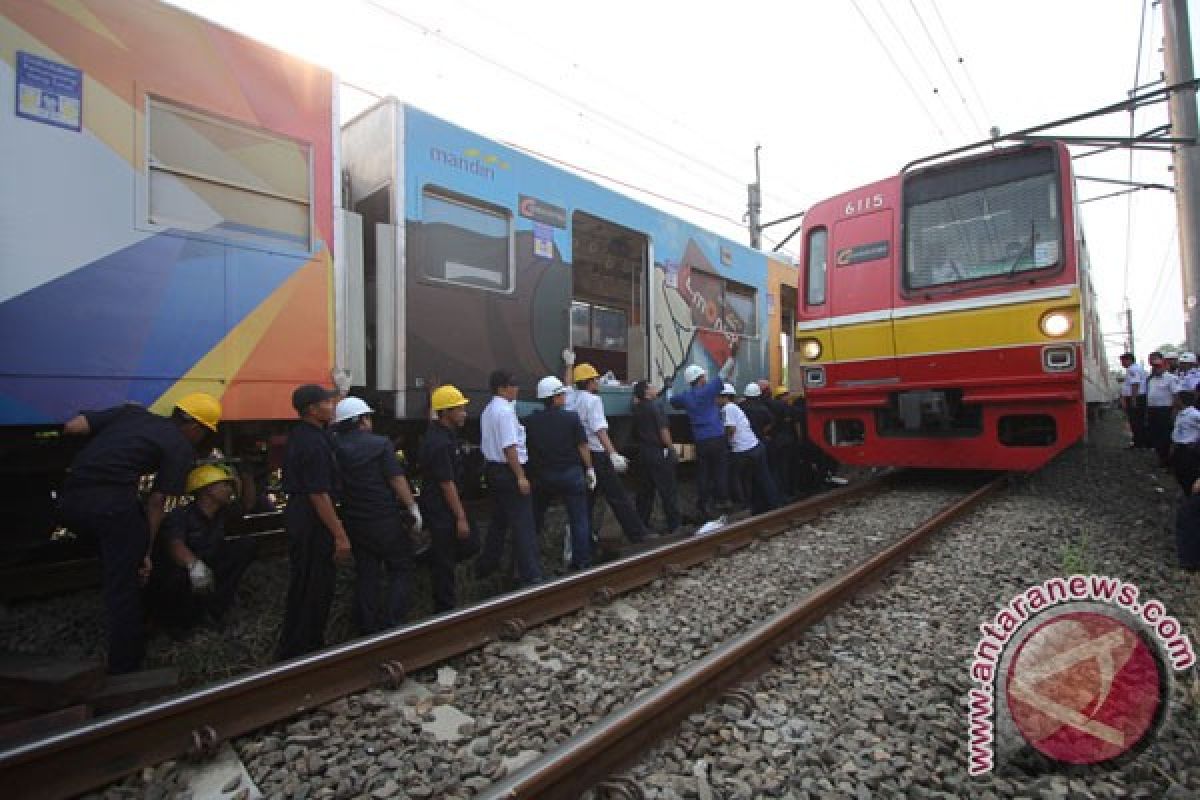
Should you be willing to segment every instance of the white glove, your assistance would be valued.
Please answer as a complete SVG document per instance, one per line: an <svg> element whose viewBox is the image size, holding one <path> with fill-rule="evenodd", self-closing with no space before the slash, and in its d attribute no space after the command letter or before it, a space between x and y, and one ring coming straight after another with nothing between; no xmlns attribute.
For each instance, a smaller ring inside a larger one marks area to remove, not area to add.
<svg viewBox="0 0 1200 800"><path fill-rule="evenodd" d="M728 378L728 376L732 374L735 364L734 358L729 357L719 371L720 376L723 378Z"/></svg>
<svg viewBox="0 0 1200 800"><path fill-rule="evenodd" d="M597 484L597 477L594 468L588 467L585 473L585 480L586 486L589 491L594 490Z"/></svg>
<svg viewBox="0 0 1200 800"><path fill-rule="evenodd" d="M407 508L412 518L412 533L418 533L422 530L423 524L423 520L418 504L414 503Z"/></svg>
<svg viewBox="0 0 1200 800"><path fill-rule="evenodd" d="M202 592L208 591L213 587L214 577L210 568L201 559L195 559L188 569L189 578L193 591Z"/></svg>
<svg viewBox="0 0 1200 800"><path fill-rule="evenodd" d="M669 460L674 450L670 447L663 447L662 452L663 457L665 460Z"/></svg>
<svg viewBox="0 0 1200 800"><path fill-rule="evenodd" d="M576 358L575 352L569 348L565 348L562 352L562 358L565 365L570 366L574 365Z"/></svg>
<svg viewBox="0 0 1200 800"><path fill-rule="evenodd" d="M628 468L628 461L624 456L617 452L613 452L610 457L614 470L618 473L624 473Z"/></svg>

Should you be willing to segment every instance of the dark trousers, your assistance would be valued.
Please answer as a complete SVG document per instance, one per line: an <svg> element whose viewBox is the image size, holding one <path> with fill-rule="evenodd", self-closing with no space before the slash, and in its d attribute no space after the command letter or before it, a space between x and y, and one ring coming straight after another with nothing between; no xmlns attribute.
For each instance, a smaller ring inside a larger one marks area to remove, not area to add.
<svg viewBox="0 0 1200 800"><path fill-rule="evenodd" d="M733 454L733 463L742 480L743 485L747 486L751 512L756 515L779 507L778 493L769 468L765 446L761 443L747 451Z"/></svg>
<svg viewBox="0 0 1200 800"><path fill-rule="evenodd" d="M794 437L777 433L767 442L767 457L769 467L781 500L784 496L791 495L793 491L793 484L791 475L792 453L794 446Z"/></svg>
<svg viewBox="0 0 1200 800"><path fill-rule="evenodd" d="M645 527L649 529L655 494L661 499L667 532L673 531L680 526L681 520L678 505L678 489L676 481L676 468L677 458L673 449L668 449L668 455L664 456L662 447L643 444L639 446L639 461L640 469L635 500L637 512Z"/></svg>
<svg viewBox="0 0 1200 800"><path fill-rule="evenodd" d="M372 633L398 626L405 621L408 609L411 574L412 547L407 525L398 515L370 520L346 520L346 530L352 546L356 575L354 619L360 633Z"/></svg>
<svg viewBox="0 0 1200 800"><path fill-rule="evenodd" d="M149 529L144 510L132 489L124 499L114 499L112 491L83 489L64 494L60 508L63 522L81 537L95 537L99 545L108 642L108 670L111 675L135 671L140 668L144 654L142 589L138 573L149 547Z"/></svg>
<svg viewBox="0 0 1200 800"><path fill-rule="evenodd" d="M1146 427L1149 444L1156 452L1160 466L1168 466L1172 429L1172 408L1168 406L1151 406L1146 409Z"/></svg>
<svg viewBox="0 0 1200 800"><path fill-rule="evenodd" d="M1191 488L1197 479L1200 479L1200 444L1182 444L1174 443L1172 447L1171 462L1175 475L1185 495L1191 496L1192 492Z"/></svg>
<svg viewBox="0 0 1200 800"><path fill-rule="evenodd" d="M498 568L503 552L507 532L511 530L518 578L522 584L532 584L540 582L543 577L533 515L532 496L519 493L515 475L507 464L489 462L486 467L486 474L493 501L491 518L481 554L476 565L476 575L486 577Z"/></svg>
<svg viewBox="0 0 1200 800"><path fill-rule="evenodd" d="M158 556L145 591L150 615L173 632L179 632L199 624L207 613L214 621L220 621L232 605L242 576L254 559L257 548L256 542L248 538L225 539L214 552L201 557L214 573L214 584L211 591L202 593L193 591L187 569L166 557Z"/></svg>
<svg viewBox="0 0 1200 800"><path fill-rule="evenodd" d="M1144 395L1129 398L1125 410L1134 446L1141 448L1150 447L1146 425L1146 399Z"/></svg>
<svg viewBox="0 0 1200 800"><path fill-rule="evenodd" d="M333 561L334 547L333 535L316 516L307 495L297 494L290 498L285 510L284 518L288 536L290 573L283 626L277 658L283 660L306 654L321 649L324 644L324 632L334 592L336 569Z"/></svg>
<svg viewBox="0 0 1200 800"><path fill-rule="evenodd" d="M636 511L624 486L612 463L611 459L607 452L591 452L593 466L597 477L597 488L589 497L589 517L593 522L593 529L596 529L594 512L597 496L602 493L629 542L641 542L646 538L647 531Z"/></svg>
<svg viewBox="0 0 1200 800"><path fill-rule="evenodd" d="M695 443L697 462L697 508L701 518L709 518L709 500L721 504L728 502L729 494L728 484L729 464L729 451L727 441L724 436L699 440Z"/></svg>
<svg viewBox="0 0 1200 800"><path fill-rule="evenodd" d="M434 611L438 613L453 609L456 605L456 532L453 518L445 522L427 520L431 537L431 545L427 555L431 578L431 587Z"/></svg>
<svg viewBox="0 0 1200 800"><path fill-rule="evenodd" d="M1188 498L1179 505L1176 518L1176 541L1178 558L1181 567L1187 569L1200 569L1200 494Z"/></svg>
<svg viewBox="0 0 1200 800"><path fill-rule="evenodd" d="M571 537L571 558L570 567L574 569L585 569L591 565L592 551L591 532L589 521L588 500L583 468L579 465L564 469L539 470L533 490L535 527L539 541L543 539L545 512L554 498L561 497L566 508Z"/></svg>

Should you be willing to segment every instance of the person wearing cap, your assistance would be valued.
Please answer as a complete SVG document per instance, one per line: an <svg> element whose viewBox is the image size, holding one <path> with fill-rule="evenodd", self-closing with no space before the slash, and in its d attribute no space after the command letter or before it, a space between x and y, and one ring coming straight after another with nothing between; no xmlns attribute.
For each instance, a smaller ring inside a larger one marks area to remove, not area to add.
<svg viewBox="0 0 1200 800"><path fill-rule="evenodd" d="M718 381L709 382L706 369L693 363L684 370L684 379L689 388L684 392L670 396L669 400L672 406L685 411L691 424L696 454L697 468L696 488L698 513L702 520L709 519L709 504L711 500L719 508L728 508L729 449L722 419L717 406L717 398L728 375L733 374L736 341L733 354L720 369Z"/></svg>
<svg viewBox="0 0 1200 800"><path fill-rule="evenodd" d="M150 616L158 621L175 637L181 636L208 616L217 624L221 623L233 602L242 576L254 559L257 550L255 540L249 537L226 538L225 526L228 520L242 517L243 510L233 473L224 466L208 464L196 467L188 475L186 489L194 502L179 506L166 515L153 552L153 568L146 589L147 604ZM253 496L253 486L242 484L242 495Z"/></svg>
<svg viewBox="0 0 1200 800"><path fill-rule="evenodd" d="M283 515L288 537L290 574L283 625L277 656L280 661L322 649L328 614L333 598L336 574L335 563L349 560L351 547L344 525L337 515L334 505L340 490L340 477L328 425L333 418L338 392L308 383L293 391L292 404L301 420L289 432L283 468L282 489L289 496Z"/></svg>
<svg viewBox="0 0 1200 800"><path fill-rule="evenodd" d="M583 363L576 365L574 352L568 349L563 352L565 368L563 382L572 381L575 388L567 388L565 408L577 413L585 431L597 480L597 491L589 494L589 515L593 514L597 493L603 494L627 539L634 543L643 542L648 534L619 476L628 470L628 460L617 451L609 435L609 426L599 394L599 374L591 364Z"/></svg>
<svg viewBox="0 0 1200 800"><path fill-rule="evenodd" d="M748 417L735 401L736 391L732 384L725 383L718 399L732 456L734 478L745 488L743 494L749 502L751 513L758 514L777 508L779 504L776 489L768 468L765 448L754 432ZM749 384L757 389L757 384Z"/></svg>
<svg viewBox="0 0 1200 800"><path fill-rule="evenodd" d="M530 470L533 488L535 527L540 541L544 527L545 512L554 497L561 497L566 507L571 541L570 569L582 570L591 566L592 546L588 510L588 492L596 487L597 478L587 437L578 414L565 408L567 389L557 377L547 375L538 382L536 394L544 407L525 418Z"/></svg>
<svg viewBox="0 0 1200 800"><path fill-rule="evenodd" d="M1194 352L1187 351L1181 354L1179 360L1179 367L1177 375L1179 382L1180 391L1195 391L1200 384L1200 369L1197 365L1197 358Z"/></svg>
<svg viewBox="0 0 1200 800"><path fill-rule="evenodd" d="M460 555L469 551L474 529L462 503L464 464L464 446L458 434L466 422L468 400L458 388L452 385L442 385L432 391L430 405L433 416L420 443L417 462L423 486L419 499L425 525L429 530L431 542L428 558L430 569L434 612L439 613L453 609L456 605L456 580L455 567Z"/></svg>
<svg viewBox="0 0 1200 800"><path fill-rule="evenodd" d="M661 500L665 524L664 534L676 533L681 524L676 477L677 456L664 409L658 399L659 393L657 388L645 381L637 381L633 387L634 402L632 411L634 434L638 447L638 460L641 467L635 501L637 511L645 527L649 529L656 491Z"/></svg>
<svg viewBox="0 0 1200 800"><path fill-rule="evenodd" d="M539 583L543 578L533 514L532 488L525 471L528 458L525 429L518 419L514 408L519 389L511 374L504 370L494 370L488 378L493 395L481 418L481 448L485 461L485 475L493 498L492 513L482 551L475 565L476 578L486 578L496 571L499 566L508 532L511 531L518 579L523 586Z"/></svg>
<svg viewBox="0 0 1200 800"><path fill-rule="evenodd" d="M421 533L422 518L401 464L390 440L373 432L372 409L359 397L346 397L337 403L334 419L334 448L342 480L341 513L352 548L356 577L354 620L360 633L373 633L403 624L407 614L414 543L411 538Z"/></svg>
<svg viewBox="0 0 1200 800"><path fill-rule="evenodd" d="M1146 376L1145 370L1137 363L1132 353L1127 352L1120 355L1120 362L1125 371L1125 379L1121 385L1121 395L1122 405L1126 415L1132 439L1131 447L1148 447L1145 422Z"/></svg>
<svg viewBox="0 0 1200 800"><path fill-rule="evenodd" d="M1155 450L1160 468L1169 468L1169 456L1172 428L1172 416L1178 384L1176 376L1167 370L1165 360L1159 352L1153 352L1149 357L1151 372L1146 379L1146 429L1150 447Z"/></svg>
<svg viewBox="0 0 1200 800"><path fill-rule="evenodd" d="M767 458L771 473L776 482L777 489L781 499L793 495L792 464L794 451L796 447L796 439L792 415L792 408L789 402L789 389L785 386L779 386L774 389L773 397L764 400L773 418L772 435L767 445Z"/></svg>
<svg viewBox="0 0 1200 800"><path fill-rule="evenodd" d="M60 520L76 534L94 538L99 543L108 640L108 672L116 674L138 670L144 654L142 589L153 568L151 553L164 518L167 497L182 496L196 453L216 430L222 413L219 400L205 393L191 393L177 400L169 419L130 403L98 411L84 411L64 424L63 434L91 437L72 463L59 500ZM138 489L141 476L154 473L155 481L144 504L139 499Z"/></svg>

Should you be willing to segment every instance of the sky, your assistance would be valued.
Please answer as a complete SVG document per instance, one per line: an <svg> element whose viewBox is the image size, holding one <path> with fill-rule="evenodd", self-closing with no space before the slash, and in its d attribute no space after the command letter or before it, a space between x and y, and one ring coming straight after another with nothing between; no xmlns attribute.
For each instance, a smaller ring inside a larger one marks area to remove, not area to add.
<svg viewBox="0 0 1200 800"><path fill-rule="evenodd" d="M712 0L610 0L606 4L494 0L175 0L175 4L332 70L340 77L343 120L388 94L479 133L570 165L648 203L745 243L746 184L754 179L754 149L760 145L764 222L799 212L822 199L893 174L913 159L986 138L993 125L1007 133L1123 101L1130 89L1162 78L1162 8L1145 0L844 0L735 3ZM1129 299L1138 354L1184 338L1175 202L1170 191L1147 190L1082 206L1111 366L1123 341L1120 311ZM1076 160L1076 175L1171 185L1169 154L1120 151ZM1067 135L1128 135L1130 114L1123 112L1056 130ZM1167 123L1166 106L1139 109L1133 124L1138 132ZM1081 180L1081 198L1099 197L1122 187ZM792 230L786 223L766 230L767 250Z"/></svg>

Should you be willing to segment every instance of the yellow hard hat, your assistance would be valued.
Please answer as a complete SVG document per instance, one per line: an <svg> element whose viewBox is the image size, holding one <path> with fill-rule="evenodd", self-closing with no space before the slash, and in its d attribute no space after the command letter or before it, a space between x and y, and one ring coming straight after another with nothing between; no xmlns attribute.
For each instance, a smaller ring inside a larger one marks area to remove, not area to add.
<svg viewBox="0 0 1200 800"><path fill-rule="evenodd" d="M582 363L575 366L573 372L573 381L577 383L599 377L597 370L589 363Z"/></svg>
<svg viewBox="0 0 1200 800"><path fill-rule="evenodd" d="M212 484L233 480L233 476L226 467L208 464L197 467L189 472L186 483L186 492L191 495Z"/></svg>
<svg viewBox="0 0 1200 800"><path fill-rule="evenodd" d="M783 385L775 387L777 388L774 391L774 396L778 397L789 393L789 390L787 386L781 386Z"/></svg>
<svg viewBox="0 0 1200 800"><path fill-rule="evenodd" d="M222 415L221 403L214 397L206 393L192 393L182 398L175 404L176 408L185 413L194 420L215 432Z"/></svg>
<svg viewBox="0 0 1200 800"><path fill-rule="evenodd" d="M469 401L462 393L459 389L452 385L443 385L434 390L431 398L432 410L435 412L467 405Z"/></svg>

